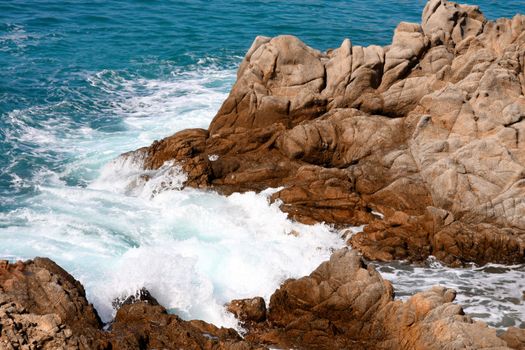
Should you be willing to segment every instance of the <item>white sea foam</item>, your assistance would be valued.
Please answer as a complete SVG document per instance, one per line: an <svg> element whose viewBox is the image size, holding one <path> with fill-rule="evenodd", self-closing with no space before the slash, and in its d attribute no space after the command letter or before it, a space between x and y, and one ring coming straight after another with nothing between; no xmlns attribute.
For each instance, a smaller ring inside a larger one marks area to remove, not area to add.
<svg viewBox="0 0 525 350"><path fill-rule="evenodd" d="M234 326L236 321L224 313L223 304L231 299L261 295L267 299L283 280L290 277L298 277L309 273L321 262L329 257L330 249L341 246L342 242L326 226L307 227L289 222L275 206L269 206L264 195L247 194L222 197L212 194L178 192L164 192L152 201L161 207L159 221L164 215L169 223L157 223L157 225L167 225L164 232L153 233L151 243L127 251L119 260L114 269L108 271L106 279L92 287L95 302L104 317L109 318L111 314L110 301L121 295L127 295L142 287L146 287L163 304L185 318L200 318L219 325ZM179 194L187 198L173 205ZM292 236L291 231L301 232L300 237Z"/></svg>
<svg viewBox="0 0 525 350"><path fill-rule="evenodd" d="M87 78L90 84L116 96L116 100L111 107L111 112L121 116L128 127L128 131L136 131L136 141L147 144L160 137L164 137L182 129L199 127L206 128L222 102L226 99L227 92L233 83L235 75L235 71L212 68L202 68L195 71L174 71L170 80L161 80L140 78L136 79L127 79L113 71L102 71Z"/></svg>
<svg viewBox="0 0 525 350"><path fill-rule="evenodd" d="M292 222L287 217L278 207L279 203L269 204L268 198L275 190L269 189L260 194L250 193L236 194L226 197L213 193L194 190L173 191L172 184L166 185L170 180L179 186L185 179L179 168L174 163L167 163L157 171L148 171L148 182L137 181L137 177L142 177L140 154L138 158L127 156L121 157L104 168L101 177L90 187L122 192L148 200L140 203L151 211L145 223L152 225L142 239L148 237L147 242L129 250L120 257L114 269L107 272L107 279L94 285L94 299L104 317L110 318L113 311L110 307L112 299L131 294L144 286L164 305L185 318L200 318L219 325L236 326L235 320L224 312L223 304L234 298L252 297L258 295L268 298L284 279L306 275L330 255L331 250L343 246L343 241L326 225L307 226Z"/></svg>
<svg viewBox="0 0 525 350"><path fill-rule="evenodd" d="M394 284L397 296L401 299L406 299L417 292L425 290L434 285L441 285L454 289L458 292L456 302L464 307L465 312L474 318L482 320L497 328L506 328L512 326L525 327L525 301L522 294L525 290L525 265L507 266L492 264L481 267L472 266L465 268L447 268L434 259L430 258L425 266L417 266L401 262L379 263L378 268L384 278L391 280Z"/></svg>
<svg viewBox="0 0 525 350"><path fill-rule="evenodd" d="M153 170L146 170L143 165L144 155L140 152L123 155L118 157L107 164L101 169L99 177L89 185L89 188L136 196L148 199L163 191L172 190L181 190L187 178L181 167L173 161L166 161L160 168Z"/></svg>
<svg viewBox="0 0 525 350"><path fill-rule="evenodd" d="M224 312L223 304L231 299L261 295L267 299L285 278L305 276L330 255L331 249L340 247L344 244L337 234L324 225L307 226L291 222L278 208L277 204L269 204L267 198L271 192L236 194L226 197L196 190L164 191L147 199L100 190L62 187L43 187L40 195L34 199L33 207L10 213L0 219L19 223L3 229L2 255L14 252L24 257L50 256L62 264L84 283L89 297L106 322L114 315L111 303L117 297L128 295L145 286L165 306L185 318L200 318L218 325L235 326L235 320ZM38 208L45 208L45 212L39 212Z"/></svg>

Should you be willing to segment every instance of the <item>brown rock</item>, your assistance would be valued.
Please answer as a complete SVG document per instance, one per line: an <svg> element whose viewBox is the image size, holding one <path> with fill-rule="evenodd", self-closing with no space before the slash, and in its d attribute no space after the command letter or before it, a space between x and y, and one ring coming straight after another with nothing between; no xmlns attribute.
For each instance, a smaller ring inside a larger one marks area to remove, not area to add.
<svg viewBox="0 0 525 350"><path fill-rule="evenodd" d="M370 258L421 260L432 254L447 263L455 265L470 261L478 262L521 263L525 261L525 95L525 15L488 22L476 6L460 5L444 0L430 0L423 11L421 24L399 23L390 46L355 46L346 38L339 48L322 53L307 46L294 37L257 38L243 60L231 92L212 122L208 130L187 130L125 156L143 158L145 168L156 168L171 160L188 174L186 186L212 188L222 193L263 190L269 187L285 187L271 199L280 200L284 211L293 219L306 223L324 222L341 226L371 224L350 243ZM403 223L394 223L389 216L401 211L408 216ZM383 212L386 221L377 224L371 209Z"/></svg>
<svg viewBox="0 0 525 350"><path fill-rule="evenodd" d="M109 336L111 341L112 349L237 349L254 349L254 347L242 340L240 336L232 329L219 328L201 321L184 321L175 315L169 315L162 306L142 301L134 303L123 305L118 311Z"/></svg>
<svg viewBox="0 0 525 350"><path fill-rule="evenodd" d="M229 307L239 318L246 321L247 330L244 339L233 329L220 328L199 320L185 321L174 315L170 315L145 289L125 301L119 309L109 331L103 331L95 311L86 301L82 285L49 259L38 259L24 263L4 264L0 272L0 348L7 349L228 349L247 350L273 348L325 349L511 349L520 349L523 345L523 330L511 328L498 339L495 330L464 315L460 306L452 303L456 295L453 290L437 286L413 296L405 302L394 300L393 288L371 265L367 267L355 251L340 249L308 276L295 280L286 280L271 297L270 308L266 310L264 300L257 298L231 301ZM402 222L402 215L394 215Z"/></svg>
<svg viewBox="0 0 525 350"><path fill-rule="evenodd" d="M525 348L525 329L521 329L513 327L510 327L509 329L500 336L507 344L510 348L518 350L524 350Z"/></svg>
<svg viewBox="0 0 525 350"><path fill-rule="evenodd" d="M219 328L202 321L184 321L174 315L169 315L163 307L144 289L118 303L119 309L115 319L111 324L111 332L102 331L102 325L94 308L87 302L82 285L50 259L37 258L32 261L20 262L14 264L2 263L0 270L0 349L42 349L46 350L65 349L95 350L138 349L234 349L242 350L264 349L265 347L243 341L234 329Z"/></svg>
<svg viewBox="0 0 525 350"><path fill-rule="evenodd" d="M77 349L104 349L108 346L100 329L102 324L93 306L87 302L84 290L81 284L65 271L49 259L43 258L38 258L25 263L3 264L0 275L0 349L17 349L31 343L32 348L47 349L56 349L62 347Z"/></svg>
<svg viewBox="0 0 525 350"><path fill-rule="evenodd" d="M453 290L437 286L424 292L418 293L405 302L395 300L392 285L381 277L371 265L366 266L356 253L345 248L334 253L329 261L322 263L311 275L299 279L286 281L272 296L268 316L271 326L265 330L258 329L252 330L246 335L246 339L252 341L265 341L282 348L321 349L509 349L504 341L496 336L496 331L479 322L475 322L465 315L460 306L452 303L456 295Z"/></svg>
<svg viewBox="0 0 525 350"><path fill-rule="evenodd" d="M261 322L266 320L266 304L263 298L259 297L254 297L256 298L246 299L233 300L226 305L228 311L234 314L236 318L243 322Z"/></svg>

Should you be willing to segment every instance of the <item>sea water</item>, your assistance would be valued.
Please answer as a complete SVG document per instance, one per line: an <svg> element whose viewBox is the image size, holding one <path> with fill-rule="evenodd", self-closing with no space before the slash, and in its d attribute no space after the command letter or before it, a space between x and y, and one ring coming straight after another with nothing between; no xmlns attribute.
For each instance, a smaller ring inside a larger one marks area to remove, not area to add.
<svg viewBox="0 0 525 350"><path fill-rule="evenodd" d="M424 1L184 1L17 1L0 1L0 256L12 260L48 255L85 285L88 297L106 322L114 316L112 301L145 287L165 306L185 319L198 318L220 325L236 326L235 320L224 311L223 304L231 299L261 295L267 299L284 279L308 274L334 250L345 245L337 232L327 225L306 226L292 222L267 198L276 188L260 193L235 194L227 197L191 189L179 190L185 175L181 172L162 169L151 174L153 182L140 184L140 166L117 158L119 154L144 146L184 128L207 126L235 81L236 68L256 35L294 34L315 48L323 50L339 46L345 36L358 45L388 44L398 21L419 22ZM466 312L497 327L524 326L525 266L494 266L448 269L432 261L424 266L395 263L377 265L383 276L392 280L400 299L437 283L457 289ZM525 8L524 1L482 1L476 2L489 18L508 17ZM160 192L157 186L168 181L173 190Z"/></svg>

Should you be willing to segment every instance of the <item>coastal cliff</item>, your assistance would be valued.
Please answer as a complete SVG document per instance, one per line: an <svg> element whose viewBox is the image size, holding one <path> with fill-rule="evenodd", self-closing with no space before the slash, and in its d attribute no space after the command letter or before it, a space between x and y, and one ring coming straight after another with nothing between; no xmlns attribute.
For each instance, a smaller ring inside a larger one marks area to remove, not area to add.
<svg viewBox="0 0 525 350"><path fill-rule="evenodd" d="M349 248L338 250L308 276L287 280L273 293L268 304L260 297L232 301L225 307L238 318L244 333L197 320L187 321L169 313L146 289L115 303L116 315L112 323L104 325L79 282L52 261L43 257L15 264L0 260L0 349L265 349L269 348L332 349L525 349L525 330L512 327L502 334L465 314L455 301L456 291L438 285L402 301L395 298L394 287L363 259L385 261L400 259L423 261L432 255L448 265L459 266L468 262L525 263L525 15L489 22L477 8L441 0L430 0L423 11L421 24L399 23L390 46L355 46L346 38L339 48L322 52L312 49L293 36L257 37L239 67L235 84L208 129L188 129L120 157L140 164L145 172L139 181L147 182L154 171L162 168L164 173L185 174L183 186L217 191L222 194L280 188L271 196L292 219L307 224L322 222L341 228L364 225L363 231L348 237ZM176 187L164 182L162 191Z"/></svg>
<svg viewBox="0 0 525 350"><path fill-rule="evenodd" d="M421 24L399 23L390 46L355 46L346 38L339 48L322 53L307 46L294 36L257 37L239 67L236 83L207 130L197 129L185 130L124 156L142 163L145 169L157 169L171 161L188 175L184 186L212 189L224 193L284 187L271 198L282 202L281 208L294 219L306 223L323 222L340 226L366 225L364 231L351 238L350 245L371 260L409 259L422 261L431 255L450 265L474 262L516 263L525 261L525 132L525 16L517 15L512 19L487 20L477 7L435 0L428 2L423 12ZM384 219L374 215L372 211L384 213Z"/></svg>

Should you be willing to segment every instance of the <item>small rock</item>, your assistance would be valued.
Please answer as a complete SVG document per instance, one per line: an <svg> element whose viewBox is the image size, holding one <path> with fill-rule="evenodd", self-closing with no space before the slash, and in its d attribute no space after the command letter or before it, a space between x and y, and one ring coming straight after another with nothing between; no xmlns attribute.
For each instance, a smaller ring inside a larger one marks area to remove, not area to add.
<svg viewBox="0 0 525 350"><path fill-rule="evenodd" d="M235 315L240 321L245 322L261 322L266 320L266 305L264 299L261 297L254 297L256 298L233 300L227 304L227 310Z"/></svg>
<svg viewBox="0 0 525 350"><path fill-rule="evenodd" d="M151 305L159 305L158 301L154 298L146 288L141 288L140 290L136 291L136 294L125 297L116 298L112 303L113 308L117 310L123 306L132 304L143 301Z"/></svg>

